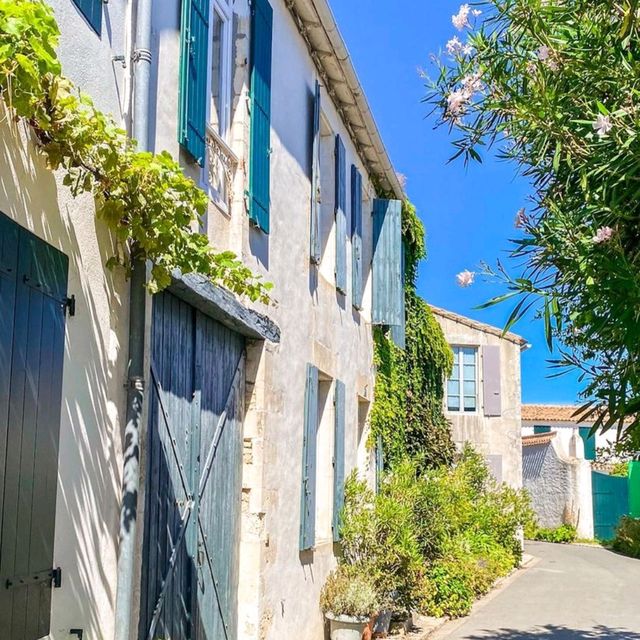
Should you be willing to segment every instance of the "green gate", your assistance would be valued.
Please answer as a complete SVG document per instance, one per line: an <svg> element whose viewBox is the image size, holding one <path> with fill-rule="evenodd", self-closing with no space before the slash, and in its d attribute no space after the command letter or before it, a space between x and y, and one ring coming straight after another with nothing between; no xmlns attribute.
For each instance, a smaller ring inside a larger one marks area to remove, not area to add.
<svg viewBox="0 0 640 640"><path fill-rule="evenodd" d="M592 471L592 482L594 525L595 538L601 540L612 540L615 536L615 531L621 517L629 513L629 497L628 478L608 475L597 471Z"/></svg>

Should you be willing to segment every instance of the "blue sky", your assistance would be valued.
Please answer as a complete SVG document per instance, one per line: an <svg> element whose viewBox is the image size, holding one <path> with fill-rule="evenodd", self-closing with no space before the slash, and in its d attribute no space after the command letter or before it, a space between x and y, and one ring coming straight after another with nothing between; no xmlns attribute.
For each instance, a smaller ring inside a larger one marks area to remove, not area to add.
<svg viewBox="0 0 640 640"><path fill-rule="evenodd" d="M508 302L486 310L474 309L480 304L503 291L498 284L479 281L468 289L460 289L455 282L455 275L464 269L477 270L482 260L494 264L497 259L505 259L511 237L516 233L513 224L517 210L526 204L527 183L515 175L514 167L495 160L485 153L483 165L474 164L466 169L462 162L446 163L452 152L451 139L446 128L434 130L434 121L425 119L429 108L420 101L426 92L417 68L430 72L429 54L440 50L456 32L450 18L459 8L460 0L404 0L400 11L396 0L331 0L332 7L396 169L407 176L407 192L418 208L427 230L428 259L421 267L418 292L431 303L502 328L511 309ZM541 322L528 320L520 323L513 329L533 345L522 357L523 402L575 403L580 386L573 374L549 380L548 351Z"/></svg>

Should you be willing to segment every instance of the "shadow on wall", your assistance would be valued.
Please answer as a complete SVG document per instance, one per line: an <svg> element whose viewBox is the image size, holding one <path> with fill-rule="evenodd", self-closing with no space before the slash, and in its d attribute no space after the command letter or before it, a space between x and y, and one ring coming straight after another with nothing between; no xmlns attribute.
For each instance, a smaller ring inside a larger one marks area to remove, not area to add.
<svg viewBox="0 0 640 640"><path fill-rule="evenodd" d="M523 631L514 629L487 630L480 635L473 635L465 636L466 640L485 640L489 638L501 640L538 640L544 638L552 638L556 640L577 640L590 639L613 640L640 640L640 633L620 628L613 628L602 625L597 626L589 630L572 629L567 627L554 625L545 625L545 626Z"/></svg>
<svg viewBox="0 0 640 640"><path fill-rule="evenodd" d="M117 428L125 369L118 327L126 327L127 319L120 292L126 290L123 274L110 272L102 267L113 250L111 237L106 227L95 219L90 195L73 200L66 188L58 187L54 175L45 165L44 158L35 152L22 125L9 122L4 112L0 114L0 207L7 215L68 255L70 263L68 292L76 296L76 316L67 318L66 328L58 475L54 561L64 569L63 587L53 591L52 631L58 627L81 626L93 636L105 627L105 615L115 600L115 575L108 563L115 562L118 532L120 480L121 434Z"/></svg>

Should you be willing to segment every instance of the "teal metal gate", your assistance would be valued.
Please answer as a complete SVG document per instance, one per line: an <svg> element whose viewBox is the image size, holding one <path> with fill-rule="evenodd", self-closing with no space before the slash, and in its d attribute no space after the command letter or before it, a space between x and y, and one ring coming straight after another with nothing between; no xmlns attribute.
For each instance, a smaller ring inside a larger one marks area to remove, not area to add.
<svg viewBox="0 0 640 640"><path fill-rule="evenodd" d="M154 297L145 526L139 640L235 640L239 559L238 552L241 500L242 440L245 368L244 338L169 293L162 293Z"/></svg>
<svg viewBox="0 0 640 640"><path fill-rule="evenodd" d="M600 540L612 540L615 536L615 531L621 518L629 513L629 499L628 478L608 475L597 471L592 471L593 510L594 516L594 527L595 537Z"/></svg>

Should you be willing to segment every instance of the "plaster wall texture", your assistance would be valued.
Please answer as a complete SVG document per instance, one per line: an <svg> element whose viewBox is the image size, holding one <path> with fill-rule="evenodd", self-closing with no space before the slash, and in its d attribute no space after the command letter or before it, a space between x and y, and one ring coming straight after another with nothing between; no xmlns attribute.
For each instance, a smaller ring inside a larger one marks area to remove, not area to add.
<svg viewBox="0 0 640 640"><path fill-rule="evenodd" d="M470 346L478 348L477 374L478 383L477 410L472 413L466 413L446 411L446 417L451 423L454 440L459 447L468 441L481 453L486 456L495 475L511 486L517 488L522 487L521 420L521 387L520 346L514 342L480 330L436 313L435 316L442 328L448 343L453 346ZM500 350L501 414L492 418L484 415L483 368L482 364L483 352L481 348L486 345L498 346Z"/></svg>
<svg viewBox="0 0 640 640"><path fill-rule="evenodd" d="M523 447L523 474L524 486L530 494L533 507L540 525L544 527L554 528L566 523L577 527L579 537L590 539L594 537L591 477L591 466L589 462L578 457L571 457L565 452L562 444L554 439L545 444L532 445Z"/></svg>
<svg viewBox="0 0 640 640"><path fill-rule="evenodd" d="M231 131L228 142L239 159L230 214L210 205L207 230L214 248L235 250L247 265L274 284L274 305L268 308L255 305L274 319L283 333L280 345L255 345L249 349L248 365L254 367L247 384L247 414L244 426L243 512L240 555L239 636L244 639L298 637L312 640L324 638L324 626L318 603L321 586L336 562L331 533L333 494L333 394L337 378L346 384L346 474L358 464L362 474L373 480L374 469L366 445L368 412L374 386L373 347L370 321L372 232L371 209L373 188L370 179L326 90L322 88L323 153L322 171L322 261L319 268L310 265L309 256L312 100L317 73L309 52L283 0L274 0L271 123L271 229L268 235L250 225L245 209L250 123L247 98L249 85L249 9L246 0L234 3L234 88ZM334 277L335 241L333 218L333 139L339 133L346 147L347 198L350 202L350 172L352 162L362 171L364 187L363 228L364 310L356 311L351 304L351 246L347 239L348 295L336 291ZM158 99L152 109L155 150L167 149L177 156L196 180L201 172L179 148L177 90L179 62L179 4L172 0L157 8L154 17L154 73ZM316 549L302 554L298 551L305 379L307 362L319 367L321 380L316 513Z"/></svg>
<svg viewBox="0 0 640 640"><path fill-rule="evenodd" d="M122 437L127 355L128 285L122 272L105 270L104 264L113 251L113 240L105 226L95 219L94 199L88 194L74 199L58 174L50 171L23 126L7 123L4 113L0 114L0 210L69 257L68 293L76 296L76 316L66 318L54 552L54 565L62 568L62 588L52 590L51 639L68 640L70 628L83 628L85 637L100 640L113 638L122 459ZM58 50L64 73L93 98L98 107L112 114L122 126L126 125L128 70L112 60L112 56L126 54L130 46L127 39L130 7L127 0L112 0L103 6L103 27L100 37L91 29L72 1L50 0L61 32Z"/></svg>

